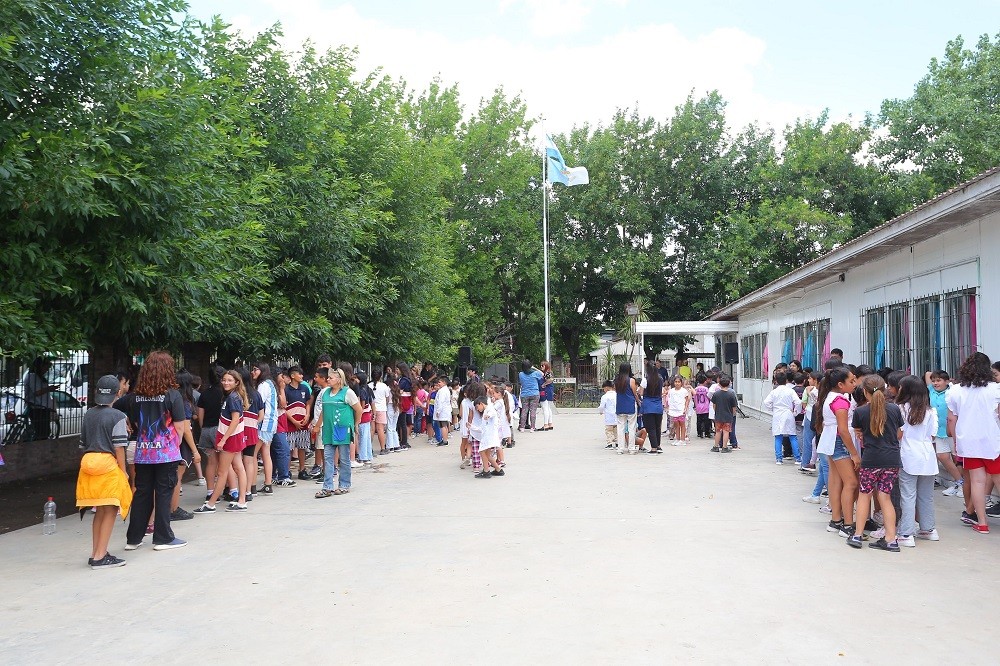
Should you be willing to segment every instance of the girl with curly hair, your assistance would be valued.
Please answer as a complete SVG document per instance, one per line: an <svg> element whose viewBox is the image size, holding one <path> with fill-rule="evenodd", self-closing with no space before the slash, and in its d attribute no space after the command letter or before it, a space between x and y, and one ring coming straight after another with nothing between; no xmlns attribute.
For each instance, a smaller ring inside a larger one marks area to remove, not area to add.
<svg viewBox="0 0 1000 666"><path fill-rule="evenodd" d="M175 363L169 352L158 350L149 354L139 371L134 391L120 402L136 435L135 466L135 490L125 550L135 550L141 545L151 515L153 515L153 550L166 550L185 546L187 542L176 537L172 531L170 518L172 498L177 482L178 463L182 460L180 445L190 426L181 394L177 389Z"/></svg>
<svg viewBox="0 0 1000 666"><path fill-rule="evenodd" d="M959 385L948 390L946 400L948 411L947 435L954 437L956 455L962 459L965 472L969 474L971 506L967 505L960 519L981 534L989 534L986 515L987 475L992 476L995 485L1000 486L1000 426L997 421L1000 404L1000 384L995 383L989 356L980 352L974 352L961 366L958 371Z"/></svg>

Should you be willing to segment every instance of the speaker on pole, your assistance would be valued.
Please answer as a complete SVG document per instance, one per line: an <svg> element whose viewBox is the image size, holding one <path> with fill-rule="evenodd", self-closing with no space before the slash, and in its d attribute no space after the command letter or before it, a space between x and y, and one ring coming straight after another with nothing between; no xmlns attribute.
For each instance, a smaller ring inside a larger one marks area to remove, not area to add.
<svg viewBox="0 0 1000 666"><path fill-rule="evenodd" d="M458 353L458 365L461 366L469 367L474 365L472 357L471 346L460 346Z"/></svg>
<svg viewBox="0 0 1000 666"><path fill-rule="evenodd" d="M739 342L726 342L723 346L723 359L725 364L739 364Z"/></svg>

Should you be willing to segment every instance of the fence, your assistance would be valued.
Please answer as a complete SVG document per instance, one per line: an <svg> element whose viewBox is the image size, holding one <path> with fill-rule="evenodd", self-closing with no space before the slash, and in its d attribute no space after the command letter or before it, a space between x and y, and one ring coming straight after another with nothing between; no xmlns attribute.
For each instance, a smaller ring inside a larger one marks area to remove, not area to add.
<svg viewBox="0 0 1000 666"><path fill-rule="evenodd" d="M88 351L77 351L70 354L26 360L4 357L0 367L0 439L2 445L79 435L89 392L90 356Z"/></svg>

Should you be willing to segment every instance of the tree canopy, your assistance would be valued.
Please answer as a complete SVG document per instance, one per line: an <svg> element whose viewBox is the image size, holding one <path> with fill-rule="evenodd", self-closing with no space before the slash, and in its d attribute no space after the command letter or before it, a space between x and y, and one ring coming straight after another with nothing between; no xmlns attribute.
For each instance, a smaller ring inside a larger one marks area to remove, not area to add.
<svg viewBox="0 0 1000 666"><path fill-rule="evenodd" d="M665 119L622 109L604 124L584 124L554 137L568 163L590 170L590 186L543 190L538 123L520 96L502 89L468 107L457 86L435 81L421 91L379 72L358 71L355 52L343 47L321 52L308 42L292 53L282 47L280 26L252 36L237 35L220 18L207 24L188 18L177 0L16 0L0 5L0 213L4 272L0 273L0 354L23 356L108 342L126 349L207 341L225 357L313 356L324 351L342 358L453 361L457 346L468 343L481 364L522 354L537 360L543 355L542 196L549 196L551 296L555 353L573 361L586 355L602 330L622 324L625 304L639 297L653 319L697 318L999 162L1000 38L983 37L972 50L956 38L905 100L884 101L879 116L832 123L826 113L792 122L780 132L752 125L736 129L726 121L726 102L717 92L692 93Z"/></svg>

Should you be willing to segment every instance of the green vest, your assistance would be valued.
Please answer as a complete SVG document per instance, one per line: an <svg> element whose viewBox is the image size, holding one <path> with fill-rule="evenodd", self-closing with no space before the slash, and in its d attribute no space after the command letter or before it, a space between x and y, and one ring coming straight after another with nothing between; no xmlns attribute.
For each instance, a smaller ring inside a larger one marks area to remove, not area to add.
<svg viewBox="0 0 1000 666"><path fill-rule="evenodd" d="M347 445L352 442L355 423L354 408L346 403L347 388L346 386L334 395L329 387L323 390L319 397L322 408L322 444L327 445Z"/></svg>

